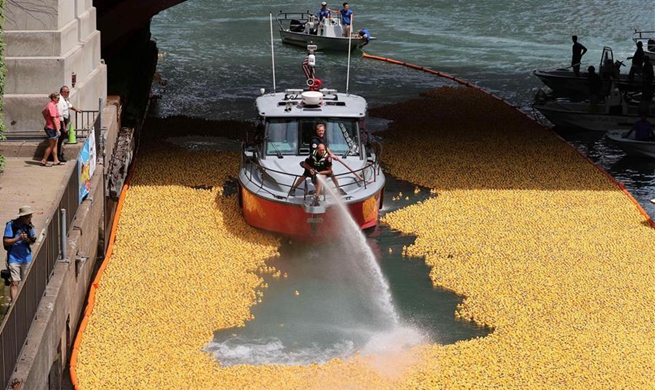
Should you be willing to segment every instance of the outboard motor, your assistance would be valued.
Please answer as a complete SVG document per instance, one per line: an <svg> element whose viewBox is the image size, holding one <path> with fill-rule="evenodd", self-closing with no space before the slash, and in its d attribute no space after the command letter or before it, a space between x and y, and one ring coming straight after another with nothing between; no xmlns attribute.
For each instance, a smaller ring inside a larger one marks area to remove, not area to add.
<svg viewBox="0 0 655 390"><path fill-rule="evenodd" d="M294 19L290 21L290 25L289 30L292 32L303 32L304 30L305 24L302 22Z"/></svg>

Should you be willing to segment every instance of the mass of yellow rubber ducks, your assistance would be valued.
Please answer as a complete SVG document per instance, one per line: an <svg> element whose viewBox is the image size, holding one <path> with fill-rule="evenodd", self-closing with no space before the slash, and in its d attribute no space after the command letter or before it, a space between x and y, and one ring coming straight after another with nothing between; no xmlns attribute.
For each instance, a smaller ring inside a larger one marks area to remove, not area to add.
<svg viewBox="0 0 655 390"><path fill-rule="evenodd" d="M252 318L249 308L267 298L261 273L279 278L282 272L274 267L279 240L244 224L235 196L223 197L223 182L237 175L239 157L234 153L189 152L164 144L143 149L122 212L113 255L98 287L95 306L80 344L77 371L80 389L493 389L647 389L655 384L655 233L625 194L605 175L554 134L499 101L474 89L445 87L425 94L420 99L372 110L372 115L394 120L382 135L385 148L383 159L387 173L430 189L437 196L386 215L381 222L405 233L418 236L414 244L401 248L404 256L425 257L433 284L464 296L455 316L494 329L489 336L447 345L420 345L387 361L359 354L349 359L307 366L222 366L203 350L215 330L243 326Z"/></svg>

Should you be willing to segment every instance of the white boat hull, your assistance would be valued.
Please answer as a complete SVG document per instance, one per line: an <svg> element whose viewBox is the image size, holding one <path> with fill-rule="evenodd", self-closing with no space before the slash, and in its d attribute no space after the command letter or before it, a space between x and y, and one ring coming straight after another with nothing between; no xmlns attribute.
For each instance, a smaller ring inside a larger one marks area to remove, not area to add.
<svg viewBox="0 0 655 390"><path fill-rule="evenodd" d="M623 138L624 130L611 130L606 133L606 137L617 144L629 155L645 157L655 159L655 142L651 141L639 141L629 138Z"/></svg>
<svg viewBox="0 0 655 390"><path fill-rule="evenodd" d="M358 46L362 43L360 39L349 39L345 37L324 37L316 35L280 30L280 36L283 43L306 48L308 44L316 44L319 51L340 51L347 52L348 48L351 50Z"/></svg>
<svg viewBox="0 0 655 390"><path fill-rule="evenodd" d="M586 112L582 111L573 111L562 109L552 108L545 105L534 105L534 108L538 110L551 122L556 126L579 128L592 131L607 131L613 129L629 129L639 117L636 115L612 115Z"/></svg>

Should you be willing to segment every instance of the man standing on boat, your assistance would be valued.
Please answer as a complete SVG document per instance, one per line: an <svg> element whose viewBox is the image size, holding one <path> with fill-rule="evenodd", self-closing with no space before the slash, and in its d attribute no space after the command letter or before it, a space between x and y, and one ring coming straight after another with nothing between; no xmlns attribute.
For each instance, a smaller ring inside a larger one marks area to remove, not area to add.
<svg viewBox="0 0 655 390"><path fill-rule="evenodd" d="M573 71L576 77L579 77L579 73L581 60L583 55L587 52L587 48L577 41L578 39L577 35L573 35L572 38L573 43L572 48L572 65Z"/></svg>
<svg viewBox="0 0 655 390"><path fill-rule="evenodd" d="M640 106L640 110L648 112L650 104L652 100L653 96L653 86L652 86L655 76L653 66L648 56L645 56L644 59L642 71L642 92Z"/></svg>
<svg viewBox="0 0 655 390"><path fill-rule="evenodd" d="M590 101L589 111L595 114L598 110L598 104L602 90L603 86L603 82L601 78L595 71L595 66L588 66L588 85L589 89Z"/></svg>
<svg viewBox="0 0 655 390"><path fill-rule="evenodd" d="M643 44L640 40L637 44L637 48L631 59L632 63L631 68L629 72L629 82L632 82L635 74L641 74L642 70L644 57Z"/></svg>
<svg viewBox="0 0 655 390"><path fill-rule="evenodd" d="M343 36L348 37L351 32L351 26L354 19L353 11L349 9L349 5L347 2L343 2L343 7L340 11L343 30Z"/></svg>
<svg viewBox="0 0 655 390"><path fill-rule="evenodd" d="M321 2L321 7L317 13L317 16L319 20L319 22L323 20L325 18L329 18L331 14L332 13L336 13L336 11L334 11L328 8L326 2Z"/></svg>

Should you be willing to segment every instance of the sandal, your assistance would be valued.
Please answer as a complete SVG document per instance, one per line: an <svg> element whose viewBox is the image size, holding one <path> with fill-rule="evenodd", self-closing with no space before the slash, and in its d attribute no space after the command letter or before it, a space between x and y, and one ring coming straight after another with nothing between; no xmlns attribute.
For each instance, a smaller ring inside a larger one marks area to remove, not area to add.
<svg viewBox="0 0 655 390"><path fill-rule="evenodd" d="M53 165L64 165L64 163L60 161L56 161L58 162L54 162Z"/></svg>
<svg viewBox="0 0 655 390"><path fill-rule="evenodd" d="M51 163L47 162L41 161L41 166L47 167L51 167L52 165Z"/></svg>

